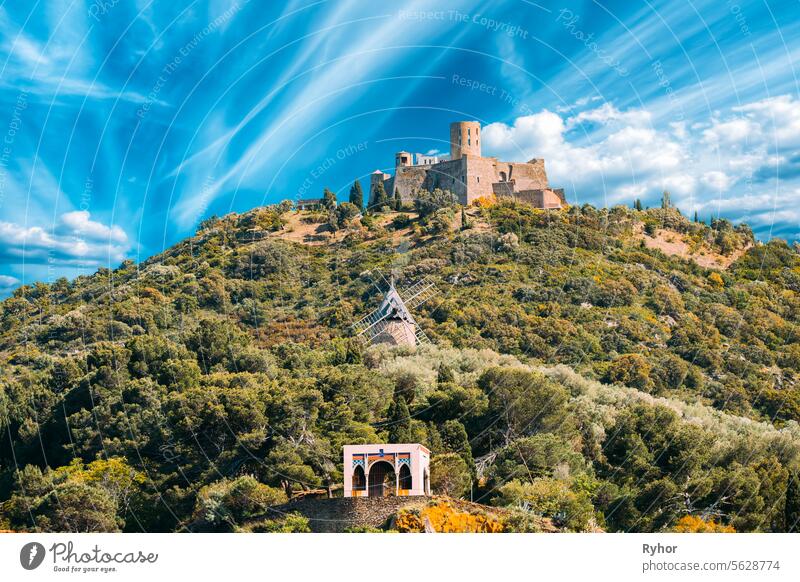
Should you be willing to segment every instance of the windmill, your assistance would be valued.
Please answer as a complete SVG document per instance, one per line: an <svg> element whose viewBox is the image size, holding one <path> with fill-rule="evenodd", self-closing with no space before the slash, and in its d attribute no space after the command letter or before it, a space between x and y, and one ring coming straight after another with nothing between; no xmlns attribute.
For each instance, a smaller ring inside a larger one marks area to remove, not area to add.
<svg viewBox="0 0 800 582"><path fill-rule="evenodd" d="M436 287L430 279L426 278L401 291L397 289L392 275L380 306L352 326L358 336L373 344L385 343L395 345L416 346L430 341L412 316L411 310L423 304L436 294Z"/></svg>

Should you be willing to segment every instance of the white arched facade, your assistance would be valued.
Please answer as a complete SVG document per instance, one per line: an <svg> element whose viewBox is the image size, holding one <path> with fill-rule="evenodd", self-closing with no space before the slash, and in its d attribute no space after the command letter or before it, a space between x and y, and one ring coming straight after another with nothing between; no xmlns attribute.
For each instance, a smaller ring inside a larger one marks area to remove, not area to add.
<svg viewBox="0 0 800 582"><path fill-rule="evenodd" d="M343 453L344 497L377 496L383 495L416 496L429 495L429 475L430 451L421 444L389 444L345 445ZM388 470L387 465L381 463L386 463L394 473L394 486L378 486L378 481L384 483ZM372 482L369 480L372 473Z"/></svg>

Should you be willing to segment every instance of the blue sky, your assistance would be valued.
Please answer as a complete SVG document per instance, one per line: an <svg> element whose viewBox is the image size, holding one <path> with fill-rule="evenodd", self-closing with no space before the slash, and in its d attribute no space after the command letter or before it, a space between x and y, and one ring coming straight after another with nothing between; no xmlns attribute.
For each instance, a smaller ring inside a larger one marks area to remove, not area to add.
<svg viewBox="0 0 800 582"><path fill-rule="evenodd" d="M570 203L630 204L636 197L653 206L666 188L683 212L748 221L762 239L778 236L796 241L800 232L800 98L796 62L800 62L800 22L797 1L758 1L564 2L433 0L396 3L361 0L244 1L50 0L0 4L0 294L22 283L93 272L98 266L116 267L123 259L143 260L192 233L202 218L299 197L318 197L326 186L345 197L354 177L365 181L376 168L391 170L394 151L447 151L448 123L471 118L484 124L483 154L516 160L544 157L552 185L565 187Z"/></svg>

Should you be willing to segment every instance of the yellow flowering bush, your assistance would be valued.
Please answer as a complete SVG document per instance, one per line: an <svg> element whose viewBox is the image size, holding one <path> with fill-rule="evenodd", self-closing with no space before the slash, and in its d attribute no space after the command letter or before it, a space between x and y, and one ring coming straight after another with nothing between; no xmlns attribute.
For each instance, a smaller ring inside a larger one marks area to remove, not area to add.
<svg viewBox="0 0 800 582"><path fill-rule="evenodd" d="M424 532L426 520L437 533L499 533L503 531L503 524L493 516L481 513L474 513L460 510L445 501L435 502L420 510L404 510L400 512L396 521L397 530L405 533Z"/></svg>
<svg viewBox="0 0 800 582"><path fill-rule="evenodd" d="M712 519L707 521L697 516L688 515L681 518L672 529L673 532L682 533L736 533L733 526L721 524L716 522Z"/></svg>

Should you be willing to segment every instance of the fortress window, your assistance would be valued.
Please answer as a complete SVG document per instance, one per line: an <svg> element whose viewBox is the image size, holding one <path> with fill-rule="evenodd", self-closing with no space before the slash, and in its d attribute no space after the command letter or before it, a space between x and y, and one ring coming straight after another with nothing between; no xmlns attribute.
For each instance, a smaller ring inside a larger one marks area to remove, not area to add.
<svg viewBox="0 0 800 582"><path fill-rule="evenodd" d="M477 183L480 183L480 176L475 177L477 178Z"/></svg>

